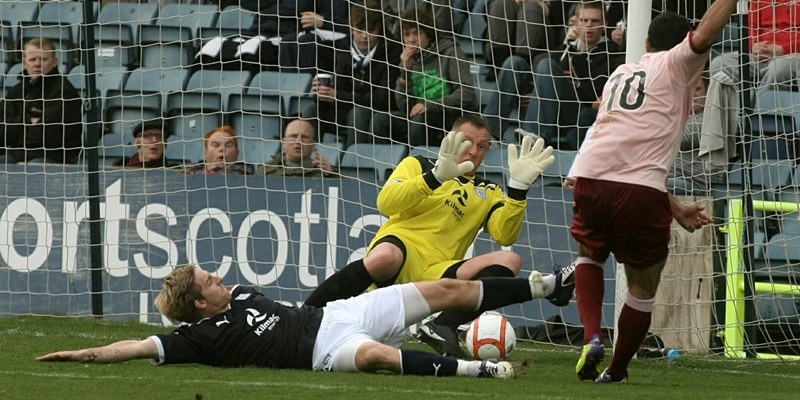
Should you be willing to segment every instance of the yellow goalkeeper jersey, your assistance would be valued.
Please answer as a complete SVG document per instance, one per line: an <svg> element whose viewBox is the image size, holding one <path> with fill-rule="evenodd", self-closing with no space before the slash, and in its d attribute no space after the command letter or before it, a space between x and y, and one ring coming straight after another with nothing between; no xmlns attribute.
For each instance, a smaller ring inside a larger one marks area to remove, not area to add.
<svg viewBox="0 0 800 400"><path fill-rule="evenodd" d="M498 185L477 177L469 178L462 176L440 184L431 173L435 161L421 156L405 158L390 176L377 198L377 205L380 212L389 216L389 220L378 231L370 246L374 246L383 237L396 236L408 246L412 246L424 259L422 266L404 265L404 269L419 268L451 260L462 260L481 227L500 245L511 245L517 240L524 218L527 191L510 188L507 196Z"/></svg>

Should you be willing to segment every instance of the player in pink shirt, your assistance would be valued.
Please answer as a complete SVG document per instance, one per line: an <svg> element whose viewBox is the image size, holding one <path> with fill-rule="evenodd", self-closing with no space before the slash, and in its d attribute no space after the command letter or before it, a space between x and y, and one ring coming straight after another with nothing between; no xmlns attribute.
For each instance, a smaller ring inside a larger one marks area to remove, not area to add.
<svg viewBox="0 0 800 400"><path fill-rule="evenodd" d="M647 54L638 62L621 65L610 77L603 92L594 134L583 145L572 171L576 179L574 190L574 218L570 232L579 244L576 272L576 291L579 311L584 328L585 345L576 369L579 379L605 383L627 381L627 366L649 330L655 296L668 253L671 219L675 220L690 232L712 222L699 204L683 205L665 191L668 170L677 155L684 127L691 109L695 87L708 57L708 51L735 9L737 0L717 0L709 8L697 28L690 32L690 23L683 17L671 12L662 13L651 21L646 42ZM628 285L628 295L619 318L619 333L610 365L600 375L598 368L604 357L600 325L604 293L603 266L611 252L624 264Z"/></svg>

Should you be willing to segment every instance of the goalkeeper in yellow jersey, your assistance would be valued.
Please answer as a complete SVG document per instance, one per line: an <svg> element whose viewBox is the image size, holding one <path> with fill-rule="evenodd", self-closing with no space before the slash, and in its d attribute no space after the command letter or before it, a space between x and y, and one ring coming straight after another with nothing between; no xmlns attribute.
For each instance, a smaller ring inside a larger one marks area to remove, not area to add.
<svg viewBox="0 0 800 400"><path fill-rule="evenodd" d="M356 296L371 286L384 287L395 284L451 278L468 280L486 277L512 277L518 275L522 266L522 258L512 251L497 251L464 260L465 253L482 227L499 245L509 246L517 240L524 220L528 188L554 160L551 147L544 148L544 141L525 137L518 154L516 145L509 145L509 178L507 193L499 185L474 176L489 149L491 134L488 125L478 116L469 114L460 117L442 143L437 160L417 156L404 159L389 178L377 198L378 210L390 218L376 234L365 258L352 262L325 281L310 295L305 304L321 307L330 301ZM481 313L455 310L444 312L420 328L420 338L442 354L461 358L466 357L458 342L457 327L477 317ZM574 288L573 267L556 268L555 274L542 277L545 297L555 305L562 306L568 304Z"/></svg>

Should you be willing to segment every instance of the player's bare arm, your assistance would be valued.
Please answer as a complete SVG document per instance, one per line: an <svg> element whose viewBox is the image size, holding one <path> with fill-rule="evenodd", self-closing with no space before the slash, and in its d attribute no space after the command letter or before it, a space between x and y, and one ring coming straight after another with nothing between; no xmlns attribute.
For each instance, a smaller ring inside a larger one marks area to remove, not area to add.
<svg viewBox="0 0 800 400"><path fill-rule="evenodd" d="M704 52L711 47L718 37L724 27L729 21L731 14L735 11L738 0L718 0L713 2L706 12L697 28L693 33L691 38L695 51Z"/></svg>
<svg viewBox="0 0 800 400"><path fill-rule="evenodd" d="M94 363L114 363L127 361L137 359L154 359L158 358L158 351L155 342L150 339L145 339L140 341L130 340L126 340L113 343L103 347L68 351L60 351L37 357L34 361L49 362L71 362Z"/></svg>

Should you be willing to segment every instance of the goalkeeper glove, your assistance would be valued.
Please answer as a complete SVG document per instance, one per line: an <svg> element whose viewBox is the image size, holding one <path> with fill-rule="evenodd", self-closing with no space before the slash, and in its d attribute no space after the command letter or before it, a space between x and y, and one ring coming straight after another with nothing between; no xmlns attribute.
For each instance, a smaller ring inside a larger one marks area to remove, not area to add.
<svg viewBox="0 0 800 400"><path fill-rule="evenodd" d="M471 171L474 167L473 161L466 161L459 163L460 158L465 154L472 145L469 140L465 140L465 136L463 132L450 131L445 137L442 142L439 152L437 161L432 171L435 178L441 183L457 177Z"/></svg>
<svg viewBox="0 0 800 400"><path fill-rule="evenodd" d="M522 190L527 190L543 171L547 169L554 161L553 150L551 146L544 148L544 139L538 138L533 146L531 144L532 138L526 135L523 139L519 156L517 154L517 147L513 144L509 144L508 150L509 168L510 178L508 182L509 187Z"/></svg>

